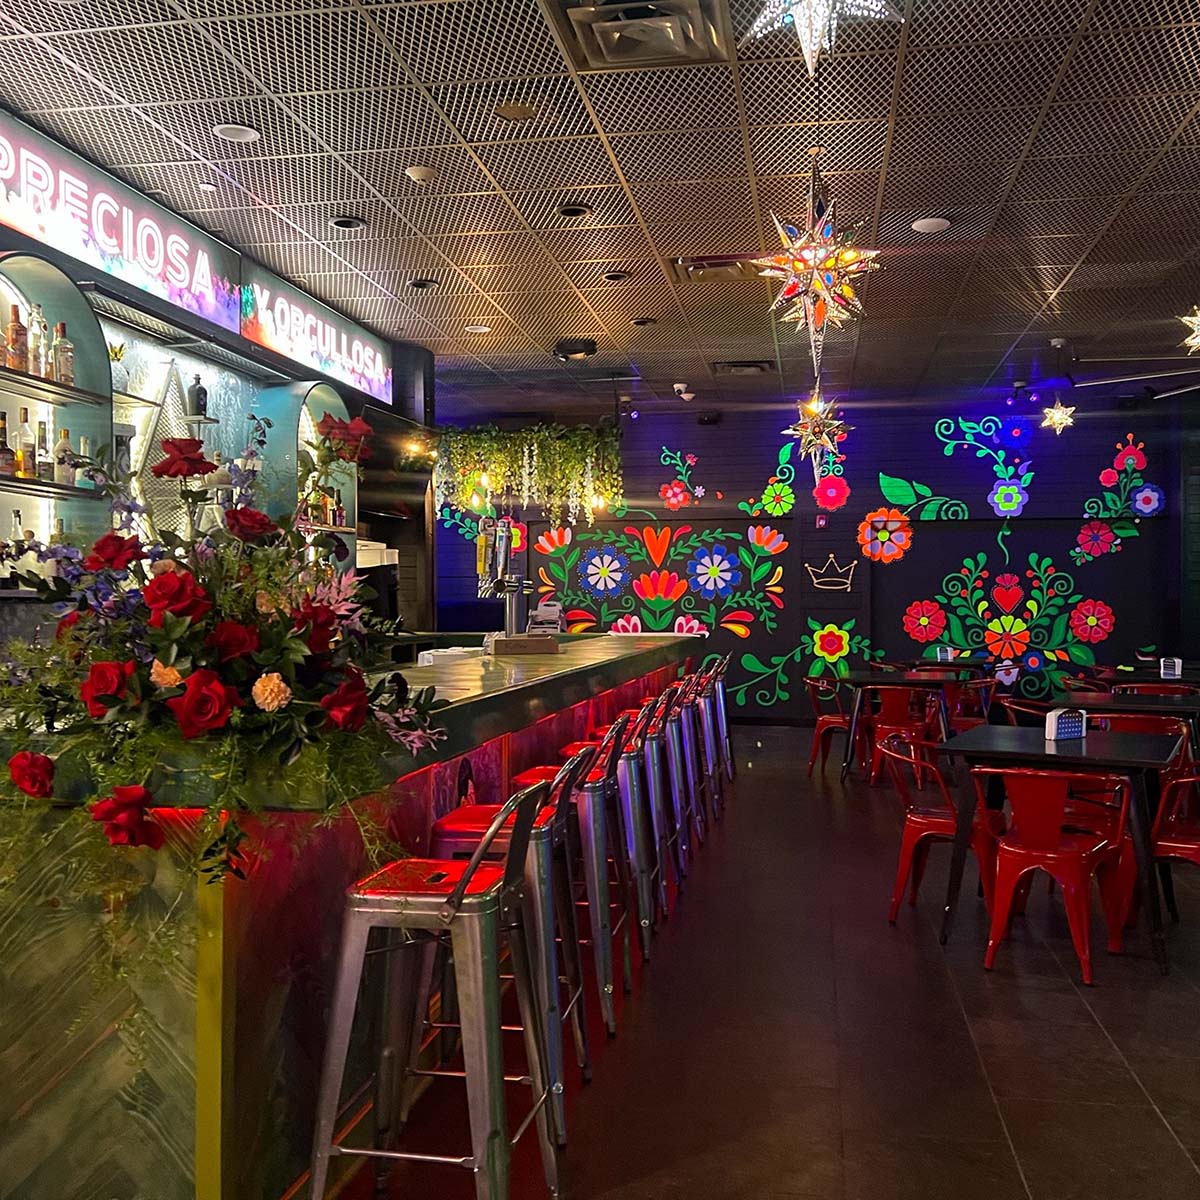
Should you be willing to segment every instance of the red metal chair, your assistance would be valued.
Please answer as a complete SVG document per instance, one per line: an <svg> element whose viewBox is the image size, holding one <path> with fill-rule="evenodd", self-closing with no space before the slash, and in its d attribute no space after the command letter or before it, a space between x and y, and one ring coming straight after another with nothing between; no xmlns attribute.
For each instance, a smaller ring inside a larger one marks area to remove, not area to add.
<svg viewBox="0 0 1200 1200"><path fill-rule="evenodd" d="M809 677L805 683L816 720L808 769L810 778L820 752L822 773L824 773L830 750L830 744L835 733L841 731L849 735L849 717L841 703L841 685L833 680Z"/></svg>
<svg viewBox="0 0 1200 1200"><path fill-rule="evenodd" d="M984 965L992 970L997 950L1007 934L1015 899L1025 877L1039 869L1047 872L1062 888L1069 926L1085 984L1093 984L1090 944L1090 882L1094 875L1099 885L1107 927L1109 952L1118 953L1122 947L1122 928L1128 904L1126 872L1120 870L1121 849L1128 815L1129 785L1124 778L1022 768L974 767L972 773L980 803L985 803L988 782L997 777L1004 786L1011 814L1010 829L999 838L991 927ZM1083 828L1075 818L1085 804L1097 809L1096 828Z"/></svg>
<svg viewBox="0 0 1200 1200"><path fill-rule="evenodd" d="M1049 702L1018 699L1002 696L996 702L1004 712L1008 723L1013 726L1028 727L1044 726L1045 716L1055 706Z"/></svg>
<svg viewBox="0 0 1200 1200"><path fill-rule="evenodd" d="M1155 696L1194 696L1200 693L1200 688L1188 684L1144 682L1145 683L1120 683L1112 685L1112 693L1117 694Z"/></svg>
<svg viewBox="0 0 1200 1200"><path fill-rule="evenodd" d="M895 923L906 886L911 876L910 904L915 906L931 842L953 842L958 818L946 782L938 764L938 748L936 743L907 738L893 733L876 746L906 809L900 853L888 920ZM1003 830L1003 815L980 802L976 811L971 843L978 862L985 903L991 911L995 875L996 839ZM920 789L928 779L936 784L937 798L919 804L910 790L909 775Z"/></svg>
<svg viewBox="0 0 1200 1200"><path fill-rule="evenodd" d="M1152 849L1155 858L1160 860L1181 859L1200 866L1200 807L1196 802L1200 780L1200 774L1191 773L1174 777L1164 790L1152 832Z"/></svg>
<svg viewBox="0 0 1200 1200"><path fill-rule="evenodd" d="M907 740L923 740L929 732L930 720L926 691L900 685L873 685L865 691L861 722L872 748L869 782L873 785L877 780L882 758L880 744L888 737L897 734Z"/></svg>
<svg viewBox="0 0 1200 1200"><path fill-rule="evenodd" d="M1109 694L1109 688L1102 682L1096 679L1080 678L1064 675L1060 680L1060 688L1074 701L1081 703L1088 699L1092 699Z"/></svg>
<svg viewBox="0 0 1200 1200"><path fill-rule="evenodd" d="M946 683L945 692L950 718L951 732L958 733L987 723L991 704L998 681L993 676L976 679Z"/></svg>

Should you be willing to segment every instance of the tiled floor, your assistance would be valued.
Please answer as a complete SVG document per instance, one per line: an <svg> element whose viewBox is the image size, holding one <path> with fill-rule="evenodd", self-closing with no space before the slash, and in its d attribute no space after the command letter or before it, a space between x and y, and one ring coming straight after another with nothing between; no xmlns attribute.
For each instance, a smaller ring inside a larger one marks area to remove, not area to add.
<svg viewBox="0 0 1200 1200"><path fill-rule="evenodd" d="M935 933L949 849L935 850L918 909L904 908L895 928L885 922L901 819L892 790L805 779L806 731L739 728L739 779L725 822L703 850L687 891L655 942L653 959L622 1008L617 1039L593 1032L594 1082L569 1094L571 1144L562 1158L563 1196L568 1200L1154 1200L1200 1198L1200 872L1175 871L1184 923L1171 931L1172 974L1158 975L1143 931L1130 934L1125 956L1096 956L1096 988L1082 988L1061 907L1040 885L989 975L982 970L984 911L969 880L951 944L943 950ZM453 1085L439 1085L413 1121L412 1138L463 1149L464 1107ZM387 1188L393 1197L471 1197L470 1177L449 1167L400 1172ZM516 1151L513 1188L515 1200L545 1196L531 1136ZM370 1195L366 1178L352 1192Z"/></svg>

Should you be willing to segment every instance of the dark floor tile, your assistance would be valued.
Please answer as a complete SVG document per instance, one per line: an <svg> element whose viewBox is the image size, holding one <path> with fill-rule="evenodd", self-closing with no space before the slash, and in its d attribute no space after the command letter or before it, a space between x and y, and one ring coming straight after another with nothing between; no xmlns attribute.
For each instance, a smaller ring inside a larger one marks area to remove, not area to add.
<svg viewBox="0 0 1200 1200"><path fill-rule="evenodd" d="M1002 1140L968 1142L916 1135L902 1140L882 1140L876 1135L863 1135L848 1142L845 1151L846 1200L962 1200L969 1197L990 1200L1028 1200L1017 1165L1006 1141Z"/></svg>
<svg viewBox="0 0 1200 1200"><path fill-rule="evenodd" d="M1130 1059L1130 1067L1155 1105L1182 1142L1187 1146L1200 1147L1200 1059L1155 1058L1136 1056Z"/></svg>
<svg viewBox="0 0 1200 1200"><path fill-rule="evenodd" d="M1018 1158L1035 1200L1182 1200L1194 1200L1200 1193L1200 1171L1152 1108L1070 1104L1006 1099L1000 1103Z"/></svg>

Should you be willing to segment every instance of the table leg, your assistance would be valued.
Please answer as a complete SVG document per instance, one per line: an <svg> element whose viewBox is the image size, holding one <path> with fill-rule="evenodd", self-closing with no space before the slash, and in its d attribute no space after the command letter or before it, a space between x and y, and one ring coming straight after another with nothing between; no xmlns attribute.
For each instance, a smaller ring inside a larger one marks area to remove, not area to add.
<svg viewBox="0 0 1200 1200"><path fill-rule="evenodd" d="M937 693L939 713L942 727L942 740L949 740L952 736L949 709L945 688L939 688Z"/></svg>
<svg viewBox="0 0 1200 1200"><path fill-rule="evenodd" d="M841 774L841 782L845 781L850 771L854 754L864 695L864 689L860 686L855 688L852 701L847 734L847 740Z"/></svg>
<svg viewBox="0 0 1200 1200"><path fill-rule="evenodd" d="M1130 832L1138 867L1139 884L1142 888L1150 923L1153 954L1162 974L1168 974L1169 966L1162 917L1158 879L1154 866L1150 839L1151 821L1147 783L1144 771L1131 772Z"/></svg>
<svg viewBox="0 0 1200 1200"><path fill-rule="evenodd" d="M940 940L943 945L948 941L952 925L954 912L959 894L972 834L977 800L974 781L968 769L964 780L954 793L957 818Z"/></svg>

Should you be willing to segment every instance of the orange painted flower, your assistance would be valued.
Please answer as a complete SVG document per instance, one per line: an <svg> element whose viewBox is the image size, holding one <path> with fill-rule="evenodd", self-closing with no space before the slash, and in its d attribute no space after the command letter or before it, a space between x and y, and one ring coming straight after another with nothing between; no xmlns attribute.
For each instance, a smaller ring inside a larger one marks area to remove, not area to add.
<svg viewBox="0 0 1200 1200"><path fill-rule="evenodd" d="M584 632L594 627L596 623L595 617L585 610L573 609L565 613L568 632L573 634Z"/></svg>
<svg viewBox="0 0 1200 1200"><path fill-rule="evenodd" d="M735 610L722 616L720 622L721 627L744 639L749 637L751 631L750 627L754 618L754 614L745 610Z"/></svg>
<svg viewBox="0 0 1200 1200"><path fill-rule="evenodd" d="M858 527L857 539L864 555L877 562L888 563L899 561L911 546L912 531L909 519L898 509L881 508L868 513Z"/></svg>
<svg viewBox="0 0 1200 1200"><path fill-rule="evenodd" d="M538 574L540 582L538 588L539 595L554 594L557 590L557 585L551 581L547 575L544 567L538 567Z"/></svg>
<svg viewBox="0 0 1200 1200"><path fill-rule="evenodd" d="M778 554L787 549L789 544L781 532L766 525L753 525L748 527L747 537L750 545L762 552L772 555Z"/></svg>
<svg viewBox="0 0 1200 1200"><path fill-rule="evenodd" d="M1031 635L1026 621L1012 614L1003 614L987 623L984 634L985 643L989 653L998 658L1018 658L1028 650Z"/></svg>
<svg viewBox="0 0 1200 1200"><path fill-rule="evenodd" d="M572 531L569 526L549 529L539 537L535 543L535 548L538 552L548 555L564 548L572 542Z"/></svg>
<svg viewBox="0 0 1200 1200"><path fill-rule="evenodd" d="M660 607L675 603L687 592L687 582L674 572L665 570L656 570L641 575L633 583L634 593L646 603Z"/></svg>
<svg viewBox="0 0 1200 1200"><path fill-rule="evenodd" d="M765 586L765 591L769 600L779 609L784 609L783 593L784 589L782 584L783 566L776 566Z"/></svg>

